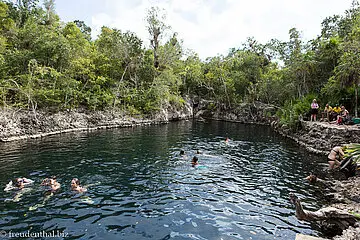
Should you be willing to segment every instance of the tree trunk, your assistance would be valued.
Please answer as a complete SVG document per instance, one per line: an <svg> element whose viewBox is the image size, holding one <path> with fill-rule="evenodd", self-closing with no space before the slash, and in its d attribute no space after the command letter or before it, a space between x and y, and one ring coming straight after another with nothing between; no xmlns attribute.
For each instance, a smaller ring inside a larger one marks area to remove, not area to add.
<svg viewBox="0 0 360 240"><path fill-rule="evenodd" d="M113 108L115 108L116 104L116 100L118 96L120 88L120 84L123 80L129 65L128 63L125 68L121 78L119 82L117 84L117 89L115 93L113 105Z"/></svg>
<svg viewBox="0 0 360 240"><path fill-rule="evenodd" d="M357 119L358 115L358 111L357 113L358 105L358 90L359 84L357 83L355 83L355 116Z"/></svg>

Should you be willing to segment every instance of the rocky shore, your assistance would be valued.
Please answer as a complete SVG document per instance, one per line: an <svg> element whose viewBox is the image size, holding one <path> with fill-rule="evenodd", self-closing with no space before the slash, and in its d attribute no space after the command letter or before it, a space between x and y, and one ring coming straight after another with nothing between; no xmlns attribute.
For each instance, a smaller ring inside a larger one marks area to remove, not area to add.
<svg viewBox="0 0 360 240"><path fill-rule="evenodd" d="M306 148L308 151L326 156L333 147L353 143L360 143L360 128L356 125L338 125L334 123L322 122L318 122L300 121L301 125L300 129L298 131L294 132L280 125L276 122L271 123L274 130L284 136L292 139L300 145ZM359 221L360 221L360 174L357 170L357 175L346 180L337 180L334 182L329 183L335 193L330 205L327 207L333 207L337 209L352 213L355 213ZM360 222L355 223L356 224L343 231L341 235L336 236L331 239L335 240L360 240Z"/></svg>
<svg viewBox="0 0 360 240"><path fill-rule="evenodd" d="M325 155L329 153L329 150L336 146L352 143L360 143L360 127L357 125L337 125L336 123L320 122L312 122L300 120L301 126L298 131L294 132L287 128L275 122L272 123L272 127L279 133L284 136L292 139L300 145L305 147L309 151L311 152Z"/></svg>
<svg viewBox="0 0 360 240"><path fill-rule="evenodd" d="M233 109L224 109L214 106L208 102L202 102L194 108L191 103L187 103L180 109L175 109L170 106L166 108L156 115L144 117L145 116L129 117L124 112L104 111L70 110L53 113L38 111L36 113L29 111L22 110L4 109L0 109L0 141L4 142L45 137L51 135L79 131L90 131L98 129L104 129L166 123L170 121L189 119L194 117L200 120L204 118L244 123L253 123L267 125L271 125L273 129L284 136L292 139L312 152L324 155L324 159L333 146L351 143L360 143L360 128L356 126L340 126L323 122L313 122L301 121L301 127L296 133L279 124L275 116L277 109L276 107L260 103L246 104L242 104ZM337 181L333 184L335 192L332 207L360 214L360 177L354 177L344 181ZM349 227L341 236L337 236L332 239L356 240L360 240L360 226Z"/></svg>
<svg viewBox="0 0 360 240"><path fill-rule="evenodd" d="M163 110L159 113L153 116L138 116L130 117L123 112L105 111L68 110L60 112L52 113L41 111L34 112L25 110L0 109L0 142L6 142L45 137L51 135L80 131L91 131L99 129L103 129L138 126L144 125L168 123L170 121L183 120L193 118L192 105L186 104L180 109L175 109L170 107Z"/></svg>

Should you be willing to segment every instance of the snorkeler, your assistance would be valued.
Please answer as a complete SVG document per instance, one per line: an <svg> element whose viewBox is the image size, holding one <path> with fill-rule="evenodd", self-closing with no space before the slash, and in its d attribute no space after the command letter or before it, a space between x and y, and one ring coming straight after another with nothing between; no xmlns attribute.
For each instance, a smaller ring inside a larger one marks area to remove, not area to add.
<svg viewBox="0 0 360 240"><path fill-rule="evenodd" d="M194 167L197 165L198 165L198 157L194 156L192 159L191 163L193 168Z"/></svg>
<svg viewBox="0 0 360 240"><path fill-rule="evenodd" d="M86 188L81 186L80 183L79 179L75 178L74 177L71 181L71 188L73 191L82 192L86 192L87 190Z"/></svg>
<svg viewBox="0 0 360 240"><path fill-rule="evenodd" d="M49 186L51 191L55 191L59 189L61 186L62 185L58 182L57 181L55 176L50 177L52 178L47 178L42 181L41 185L44 186Z"/></svg>

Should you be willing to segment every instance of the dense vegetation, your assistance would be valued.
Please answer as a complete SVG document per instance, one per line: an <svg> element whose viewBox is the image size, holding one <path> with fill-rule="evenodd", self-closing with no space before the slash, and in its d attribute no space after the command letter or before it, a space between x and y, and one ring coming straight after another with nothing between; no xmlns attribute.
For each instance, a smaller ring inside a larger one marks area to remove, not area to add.
<svg viewBox="0 0 360 240"><path fill-rule="evenodd" d="M289 30L289 42L284 42L274 39L262 45L253 38L249 38L239 47L231 49L227 56L216 56L203 61L194 53L183 49L182 42L166 23L166 19L160 10L156 8L149 9L146 24L151 41L148 47L134 33L103 27L100 34L95 40L91 39L91 29L81 20L63 23L56 14L54 0L44 0L42 8L38 0L26 0L8 1L0 0L0 105L7 107L29 108L35 111L39 108L54 111L72 108L84 108L93 110L114 109L124 110L131 114L150 114L170 105L180 106L188 99L204 99L212 101L217 108L230 109L242 102L260 101L281 107L280 116L284 122L291 123L308 110L312 99L317 97L322 107L326 104L345 104L352 114L357 113L357 89L360 77L360 16L358 3L354 2L350 9L342 16L332 16L323 20L321 32L317 38L307 42L303 41L299 31L294 28Z"/></svg>

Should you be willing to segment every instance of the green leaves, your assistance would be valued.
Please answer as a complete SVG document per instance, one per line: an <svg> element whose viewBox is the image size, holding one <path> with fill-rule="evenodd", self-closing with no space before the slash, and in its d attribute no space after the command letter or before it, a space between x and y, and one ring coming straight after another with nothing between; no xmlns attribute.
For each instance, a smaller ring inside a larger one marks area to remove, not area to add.
<svg viewBox="0 0 360 240"><path fill-rule="evenodd" d="M344 151L345 155L345 157L352 157L356 162L360 162L360 144L358 143L354 143L346 145L346 147Z"/></svg>
<svg viewBox="0 0 360 240"><path fill-rule="evenodd" d="M43 9L39 7L36 0L20 0L15 3L0 1L0 104L34 108L51 108L55 109L85 107L92 109L116 108L129 111L134 114L151 114L170 105L180 107L184 102L183 97L210 100L216 105L229 109L244 101L252 102L257 101L283 106L280 116L283 122L295 126L299 116L309 109L308 101L315 96L338 103L350 95L350 105L356 112L357 106L353 104L360 78L360 23L358 6L354 6L343 16L335 16L325 19L322 24L322 33L318 38L306 43L301 37L300 31L294 28L289 30L289 40L284 42L274 38L264 45L253 38L248 38L244 44L237 48L233 47L226 56L217 56L202 60L193 52L185 50L180 36L172 31L166 20L166 14L158 8L149 8L144 27L148 30L151 44L147 47L135 33L107 27L103 27L96 41L91 39L91 28L80 20L62 24L54 10L55 0L45 0Z"/></svg>

